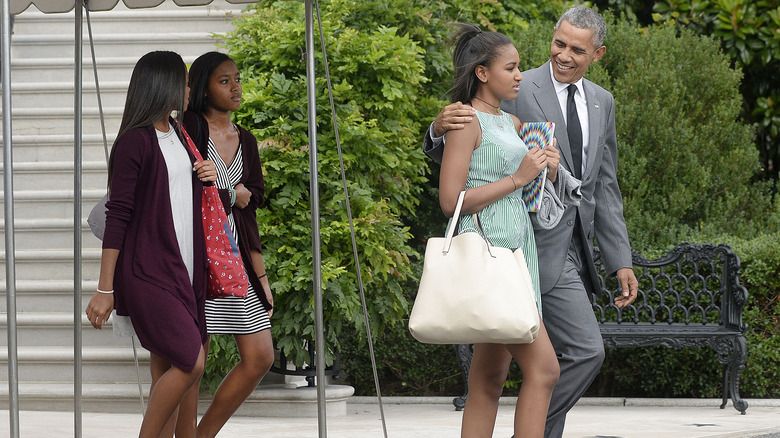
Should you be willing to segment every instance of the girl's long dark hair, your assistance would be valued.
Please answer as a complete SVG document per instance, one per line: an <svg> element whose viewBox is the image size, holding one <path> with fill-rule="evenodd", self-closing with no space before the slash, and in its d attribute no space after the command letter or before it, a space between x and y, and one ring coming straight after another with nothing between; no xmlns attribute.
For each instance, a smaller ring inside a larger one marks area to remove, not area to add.
<svg viewBox="0 0 780 438"><path fill-rule="evenodd" d="M455 36L456 41L453 56L453 64L455 71L455 78L453 86L450 90L452 102L470 103L481 83L475 73L475 68L481 65L489 68L498 55L499 49L507 45L512 45L512 41L506 36L497 32L484 32L478 26L471 24L459 23Z"/></svg>
<svg viewBox="0 0 780 438"><path fill-rule="evenodd" d="M108 166L108 183L110 188L113 173L114 151L118 140L126 133L135 128L153 126L156 122L166 119L172 111L177 111L179 118L184 109L185 99L185 89L187 78L187 68L180 55L170 51L153 51L141 57L134 67L129 84L123 115L118 134L113 144Z"/></svg>
<svg viewBox="0 0 780 438"><path fill-rule="evenodd" d="M201 114L207 109L206 97L206 93L208 89L208 84L209 78L217 67L226 61L234 62L228 55L218 52L212 51L199 56L192 64L189 71L189 80L190 92L188 110L196 113Z"/></svg>

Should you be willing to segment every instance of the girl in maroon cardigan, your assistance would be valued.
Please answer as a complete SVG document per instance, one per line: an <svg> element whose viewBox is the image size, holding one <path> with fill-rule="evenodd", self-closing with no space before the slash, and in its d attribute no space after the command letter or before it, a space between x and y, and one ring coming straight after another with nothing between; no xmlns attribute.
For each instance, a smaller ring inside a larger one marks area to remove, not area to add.
<svg viewBox="0 0 780 438"><path fill-rule="evenodd" d="M160 51L146 54L137 63L131 76L120 130L112 148L108 171L110 199L107 204L106 223L98 288L85 311L93 327L100 329L115 308L118 315L128 316L143 347L150 351L152 383L148 404L139 435L143 437L172 436L175 423L175 413L185 393L197 383L204 369L206 354L203 345L207 338L204 310L207 264L201 215L202 183L216 180L216 170L213 162L206 160L197 163L182 140L177 123L170 118L173 111L180 113L186 106L188 97L186 65L177 53Z"/></svg>
<svg viewBox="0 0 780 438"><path fill-rule="evenodd" d="M209 334L227 334L234 335L241 359L224 379L214 394L212 402L197 427L197 437L214 437L257 386L272 365L274 356L270 319L273 302L268 278L262 256L255 210L265 202L265 188L256 139L250 132L231 122L231 112L239 108L242 94L240 76L236 65L226 54L209 52L196 59L190 67L190 102L184 117L185 126L203 156L214 162L217 170L216 184L225 208L232 231L238 243L249 281L248 297L225 297L206 300L206 319ZM183 403L179 418L180 426L195 424L197 409L197 388L193 387Z"/></svg>

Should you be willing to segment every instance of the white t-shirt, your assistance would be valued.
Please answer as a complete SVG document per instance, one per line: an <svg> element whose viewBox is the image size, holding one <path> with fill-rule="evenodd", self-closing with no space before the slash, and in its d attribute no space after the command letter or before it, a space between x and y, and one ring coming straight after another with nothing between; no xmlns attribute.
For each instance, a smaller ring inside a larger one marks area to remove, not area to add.
<svg viewBox="0 0 780 438"><path fill-rule="evenodd" d="M193 239L193 209L192 168L188 153L170 123L168 132L156 131L158 142L168 170L168 182L174 228L182 259L188 271L191 284L193 279L194 252Z"/></svg>

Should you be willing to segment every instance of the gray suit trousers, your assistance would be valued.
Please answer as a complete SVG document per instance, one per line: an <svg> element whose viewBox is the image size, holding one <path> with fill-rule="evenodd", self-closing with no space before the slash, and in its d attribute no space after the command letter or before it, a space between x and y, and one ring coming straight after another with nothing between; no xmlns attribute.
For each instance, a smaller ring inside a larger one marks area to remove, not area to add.
<svg viewBox="0 0 780 438"><path fill-rule="evenodd" d="M579 249L573 243L569 249L562 274L555 286L542 296L543 320L559 361L560 369L560 378L554 389L548 413L545 434L546 438L562 438L567 413L588 388L599 371L604 359L604 349L601 334L580 273L584 273Z"/></svg>

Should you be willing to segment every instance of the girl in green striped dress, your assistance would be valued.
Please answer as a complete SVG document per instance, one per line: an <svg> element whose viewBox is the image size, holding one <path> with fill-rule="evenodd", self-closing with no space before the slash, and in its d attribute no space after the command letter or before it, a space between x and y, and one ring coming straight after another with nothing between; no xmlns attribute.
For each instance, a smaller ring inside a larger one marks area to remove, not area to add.
<svg viewBox="0 0 780 438"><path fill-rule="evenodd" d="M458 232L476 231L470 215L476 211L486 235L493 245L512 249L523 248L539 302L538 268L533 229L521 195L522 187L529 183L547 167L549 180L554 181L557 175L559 156L556 148L528 149L517 134L521 122L513 115L501 111L500 104L503 99L516 99L522 78L517 51L509 38L497 32L484 32L474 25L460 25L453 57L456 77L452 91L452 101L471 104L480 123L466 123L463 129L448 131L442 159L439 189L441 208L447 217L453 216L459 193L466 190ZM523 381L518 397L514 421L515 437L542 437L551 394L559 375L558 361L543 324L534 343L513 345L491 344L476 344L468 379L469 389L463 417L461 437L492 437L499 400L513 357L523 372Z"/></svg>

